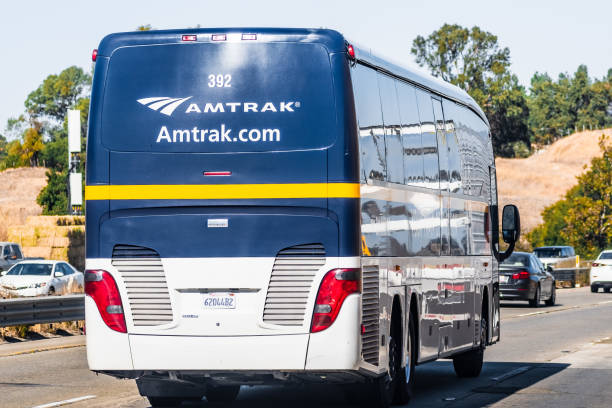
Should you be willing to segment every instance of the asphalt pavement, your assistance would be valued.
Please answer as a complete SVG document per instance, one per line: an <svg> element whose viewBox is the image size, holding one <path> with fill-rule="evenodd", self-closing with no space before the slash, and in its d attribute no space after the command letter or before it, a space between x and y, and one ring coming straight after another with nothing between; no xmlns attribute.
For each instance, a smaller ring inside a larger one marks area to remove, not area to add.
<svg viewBox="0 0 612 408"><path fill-rule="evenodd" d="M460 379L455 376L451 361L442 360L416 367L415 395L409 406L414 407L554 407L612 407L612 294L601 293L591 294L589 288L557 290L558 304L553 307L529 308L526 303L510 302L502 304L502 341L488 348L485 353L486 362L480 377L473 379ZM0 407L50 407L58 406L81 407L115 407L138 408L148 407L147 400L139 396L134 381L120 380L90 372L87 368L83 336L76 336L72 338L34 341L17 345L0 344ZM313 386L271 387L243 387L238 400L231 407L334 407L349 406L337 386ZM213 406L205 402L185 406Z"/></svg>

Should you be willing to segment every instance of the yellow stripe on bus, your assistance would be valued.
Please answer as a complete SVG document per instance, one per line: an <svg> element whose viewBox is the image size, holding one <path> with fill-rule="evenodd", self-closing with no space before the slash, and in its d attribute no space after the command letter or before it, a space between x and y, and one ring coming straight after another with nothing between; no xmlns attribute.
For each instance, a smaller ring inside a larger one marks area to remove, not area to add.
<svg viewBox="0 0 612 408"><path fill-rule="evenodd" d="M360 198L360 185L356 183L306 183L302 184L242 184L220 185L97 185L85 187L85 200L162 200L185 199L265 199L288 198Z"/></svg>

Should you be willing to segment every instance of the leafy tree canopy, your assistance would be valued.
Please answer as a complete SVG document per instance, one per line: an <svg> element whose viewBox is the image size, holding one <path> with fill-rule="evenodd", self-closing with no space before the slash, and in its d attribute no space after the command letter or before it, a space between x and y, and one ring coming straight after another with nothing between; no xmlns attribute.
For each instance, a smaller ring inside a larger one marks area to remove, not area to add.
<svg viewBox="0 0 612 408"><path fill-rule="evenodd" d="M510 61L510 49L500 47L496 36L475 26L470 29L457 25L446 24L426 37L419 36L414 40L411 51L419 65L428 67L433 76L438 76L466 90L483 109L490 123L495 154L508 157L529 155L530 147L528 121L529 113L525 90L520 86L516 77L509 71Z"/></svg>
<svg viewBox="0 0 612 408"><path fill-rule="evenodd" d="M577 178L579 183L567 193L564 199L545 209L543 213L544 223L527 235L532 246L553 245L563 243L571 244L580 255L588 259L594 259L600 251L612 246L612 146L603 135L600 141L600 147L602 151L602 156L593 159L589 170Z"/></svg>

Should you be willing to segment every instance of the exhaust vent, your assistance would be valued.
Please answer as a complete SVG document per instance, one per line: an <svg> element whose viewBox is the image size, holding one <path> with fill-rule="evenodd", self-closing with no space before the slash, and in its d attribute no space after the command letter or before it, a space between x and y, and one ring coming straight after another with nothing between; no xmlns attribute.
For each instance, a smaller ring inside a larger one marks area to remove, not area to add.
<svg viewBox="0 0 612 408"><path fill-rule="evenodd" d="M159 254L153 249L138 246L124 245L116 245L113 250L112 264L120 273L126 287L134 326L138 327L164 325L172 322L173 315L169 293L163 268Z"/></svg>
<svg viewBox="0 0 612 408"><path fill-rule="evenodd" d="M366 329L362 337L362 354L364 361L374 365L379 365L379 271L378 266L362 266L362 323Z"/></svg>
<svg viewBox="0 0 612 408"><path fill-rule="evenodd" d="M302 326L304 322L307 301L312 287L312 283L315 275L326 262L326 253L322 244L305 244L282 249L276 256L268 288L264 310L263 321L267 323L286 326Z"/></svg>

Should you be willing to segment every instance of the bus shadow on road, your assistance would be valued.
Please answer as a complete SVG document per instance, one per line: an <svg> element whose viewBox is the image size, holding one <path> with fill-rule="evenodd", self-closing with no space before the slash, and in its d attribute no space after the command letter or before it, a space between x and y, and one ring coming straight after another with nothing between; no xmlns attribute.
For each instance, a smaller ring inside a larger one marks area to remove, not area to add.
<svg viewBox="0 0 612 408"><path fill-rule="evenodd" d="M519 362L486 362L480 376L476 378L458 378L454 372L452 361L442 360L417 367L415 381L413 398L408 407L485 407L531 386L562 371L569 366L568 364ZM230 404L217 404L209 403L204 400L200 403L184 404L183 407L218 407L280 408L345 407L354 406L347 401L342 388L336 385L306 384L302 385L243 387L237 401Z"/></svg>

